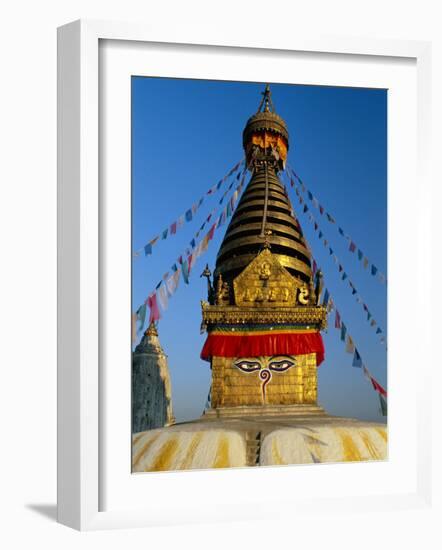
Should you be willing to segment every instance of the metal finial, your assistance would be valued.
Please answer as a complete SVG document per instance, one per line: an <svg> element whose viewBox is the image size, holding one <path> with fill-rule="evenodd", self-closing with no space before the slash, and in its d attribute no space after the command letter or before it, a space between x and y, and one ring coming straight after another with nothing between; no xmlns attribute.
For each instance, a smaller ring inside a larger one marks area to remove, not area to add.
<svg viewBox="0 0 442 550"><path fill-rule="evenodd" d="M211 276L211 272L207 263L204 270L201 274L200 277L205 277L210 278Z"/></svg>
<svg viewBox="0 0 442 550"><path fill-rule="evenodd" d="M271 98L271 94L270 85L266 84L265 90L260 94L263 96L259 106L257 112L260 112L263 108L263 112L274 112L274 108L273 103Z"/></svg>

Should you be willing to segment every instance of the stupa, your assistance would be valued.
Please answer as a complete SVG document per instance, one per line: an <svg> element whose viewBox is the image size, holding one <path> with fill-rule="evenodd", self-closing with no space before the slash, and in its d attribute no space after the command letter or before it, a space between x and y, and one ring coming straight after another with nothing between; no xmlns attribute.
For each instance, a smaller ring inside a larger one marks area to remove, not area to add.
<svg viewBox="0 0 442 550"><path fill-rule="evenodd" d="M289 136L286 123L275 111L268 85L257 111L248 121L242 134L247 167L252 177L230 222L218 253L213 278L208 265L203 274L208 280L208 299L202 302L202 323L208 334L200 357L210 362L212 377L210 406L199 419L167 428L136 433L133 437L133 472L151 471L369 460L381 460L387 457L387 433L385 425L328 415L318 403L317 369L324 359L324 347L321 334L327 323L327 311L321 304L321 273L312 276L310 251L279 175L284 168L289 147Z"/></svg>

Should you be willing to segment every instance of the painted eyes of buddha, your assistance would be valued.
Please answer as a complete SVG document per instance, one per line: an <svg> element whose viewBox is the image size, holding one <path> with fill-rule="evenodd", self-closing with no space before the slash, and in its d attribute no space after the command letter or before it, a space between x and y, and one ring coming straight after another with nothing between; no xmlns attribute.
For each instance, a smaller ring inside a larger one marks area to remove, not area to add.
<svg viewBox="0 0 442 550"><path fill-rule="evenodd" d="M236 367L245 372L251 372L267 368L274 371L279 372L283 372L295 365L295 362L291 357L278 356L265 359L267 358L257 359L259 358L243 359L239 360L234 363Z"/></svg>

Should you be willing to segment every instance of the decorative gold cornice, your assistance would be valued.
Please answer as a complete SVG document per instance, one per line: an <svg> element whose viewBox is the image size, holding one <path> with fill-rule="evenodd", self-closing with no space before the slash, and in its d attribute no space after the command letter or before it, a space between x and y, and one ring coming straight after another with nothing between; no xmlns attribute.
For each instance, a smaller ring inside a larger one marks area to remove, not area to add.
<svg viewBox="0 0 442 550"><path fill-rule="evenodd" d="M221 324L272 324L276 325L283 324L299 324L318 328L318 330L324 330L327 326L327 321L326 308L322 306L303 306L258 309L259 310L235 306L224 306L226 305L213 306L205 302L201 302L202 308L203 323L207 326Z"/></svg>

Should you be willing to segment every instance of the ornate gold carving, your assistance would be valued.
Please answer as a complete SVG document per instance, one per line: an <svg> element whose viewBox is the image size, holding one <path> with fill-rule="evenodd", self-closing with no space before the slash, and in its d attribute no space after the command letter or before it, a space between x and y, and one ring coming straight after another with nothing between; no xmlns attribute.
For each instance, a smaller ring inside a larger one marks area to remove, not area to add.
<svg viewBox="0 0 442 550"><path fill-rule="evenodd" d="M202 302L202 313L204 325L215 325L220 324L237 325L250 323L255 324L277 325L280 324L292 324L308 326L322 330L327 327L326 309L322 306L315 306L269 307L256 308L232 306L211 306L206 302Z"/></svg>
<svg viewBox="0 0 442 550"><path fill-rule="evenodd" d="M309 302L309 291L308 287L304 286L299 289L298 298L299 303L303 305L307 305Z"/></svg>
<svg viewBox="0 0 442 550"><path fill-rule="evenodd" d="M229 290L229 286L227 282L223 282L222 277L223 276L219 275L217 280L216 297L216 305L220 305L224 303L229 304L229 296L230 292Z"/></svg>
<svg viewBox="0 0 442 550"><path fill-rule="evenodd" d="M311 276L311 270L305 262L285 255L275 253L274 255L283 267L295 269L309 277ZM257 256L254 254L246 254L236 257L234 256L222 262L222 268L223 272L229 271L234 269L245 268Z"/></svg>
<svg viewBox="0 0 442 550"><path fill-rule="evenodd" d="M296 298L296 289L300 285L299 281L290 275L281 265L269 249L264 249L236 278L233 283L235 301L236 305L246 307L263 307L267 306L278 307L294 305Z"/></svg>

